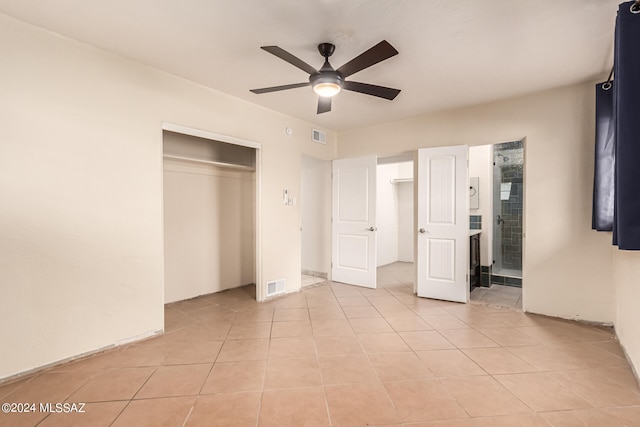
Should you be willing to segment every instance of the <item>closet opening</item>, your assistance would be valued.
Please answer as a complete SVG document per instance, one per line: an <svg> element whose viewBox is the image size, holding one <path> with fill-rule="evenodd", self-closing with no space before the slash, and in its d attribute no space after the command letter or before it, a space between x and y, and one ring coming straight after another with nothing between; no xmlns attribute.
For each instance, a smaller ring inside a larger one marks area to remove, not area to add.
<svg viewBox="0 0 640 427"><path fill-rule="evenodd" d="M413 152L390 157L378 158L376 172L376 205L377 249L376 259L377 273L377 286L385 286L410 283L414 283L414 215Z"/></svg>
<svg viewBox="0 0 640 427"><path fill-rule="evenodd" d="M164 304L249 285L246 290L256 293L256 299L261 301L260 290L254 287L259 282L258 225L258 197L260 144L252 142L169 124L163 124L163 208L164 246Z"/></svg>

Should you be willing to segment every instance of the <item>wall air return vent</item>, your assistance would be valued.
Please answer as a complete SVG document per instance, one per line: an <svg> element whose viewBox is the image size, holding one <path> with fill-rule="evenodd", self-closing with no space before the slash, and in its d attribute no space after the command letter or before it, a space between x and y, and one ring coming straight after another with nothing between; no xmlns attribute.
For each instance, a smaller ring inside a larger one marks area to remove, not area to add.
<svg viewBox="0 0 640 427"><path fill-rule="evenodd" d="M286 283L284 279L278 279L280 280L271 281L267 282L267 297L274 296L274 295L283 294L285 291L286 286L285 285Z"/></svg>
<svg viewBox="0 0 640 427"><path fill-rule="evenodd" d="M326 144L326 133L319 130L313 129L312 130L312 141L318 143L327 145Z"/></svg>

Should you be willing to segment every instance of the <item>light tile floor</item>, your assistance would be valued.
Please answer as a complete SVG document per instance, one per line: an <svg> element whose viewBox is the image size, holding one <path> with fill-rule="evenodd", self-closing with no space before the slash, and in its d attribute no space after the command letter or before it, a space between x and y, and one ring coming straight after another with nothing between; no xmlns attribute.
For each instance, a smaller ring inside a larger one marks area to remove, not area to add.
<svg viewBox="0 0 640 427"><path fill-rule="evenodd" d="M402 265L380 270L379 288L374 290L327 282L262 304L254 302L255 288L246 287L167 305L165 335L63 365L0 387L0 402L86 402L85 414L46 413L0 414L0 426L277 426L396 426L431 427L640 426L640 389L611 330L478 304L463 305L414 297Z"/></svg>
<svg viewBox="0 0 640 427"><path fill-rule="evenodd" d="M522 289L517 287L507 286L494 284L489 287L477 287L471 292L470 297L472 303L483 304L498 307L508 308L518 310L522 310Z"/></svg>
<svg viewBox="0 0 640 427"><path fill-rule="evenodd" d="M326 281L326 279L320 277L302 274L301 282L301 286L304 287L321 283Z"/></svg>

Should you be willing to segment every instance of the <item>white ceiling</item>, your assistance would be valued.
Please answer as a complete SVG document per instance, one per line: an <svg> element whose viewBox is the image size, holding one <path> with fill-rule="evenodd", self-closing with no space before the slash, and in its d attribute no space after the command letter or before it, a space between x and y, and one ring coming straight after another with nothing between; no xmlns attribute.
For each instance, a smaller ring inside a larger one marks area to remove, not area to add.
<svg viewBox="0 0 640 427"><path fill-rule="evenodd" d="M27 22L116 53L268 108L335 130L354 128L408 117L431 111L480 103L594 79L610 70L612 59L614 22L619 0L232 0L0 0L0 12ZM318 69L323 63L316 46L321 42L333 42L337 49L330 62L336 68L383 39L388 40L400 54L352 76L350 80L398 88L403 91L393 102L345 90L334 98L332 112L316 115L317 96L307 87L260 95L250 93L249 89L307 81L307 74L259 48L264 45L278 45Z"/></svg>

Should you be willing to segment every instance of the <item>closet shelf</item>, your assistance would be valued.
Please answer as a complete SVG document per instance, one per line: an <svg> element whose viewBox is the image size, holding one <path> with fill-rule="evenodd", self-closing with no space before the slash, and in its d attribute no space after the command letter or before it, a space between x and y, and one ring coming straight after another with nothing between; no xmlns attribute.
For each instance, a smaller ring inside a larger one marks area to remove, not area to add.
<svg viewBox="0 0 640 427"><path fill-rule="evenodd" d="M400 178L396 179L391 179L390 182L392 184L404 183L409 182L413 182L413 178Z"/></svg>
<svg viewBox="0 0 640 427"><path fill-rule="evenodd" d="M167 154L163 154L163 158L167 159L187 161L197 163L205 164L210 165L232 169L246 171L255 171L254 167L243 165L238 164L215 161L206 160L195 158Z"/></svg>

